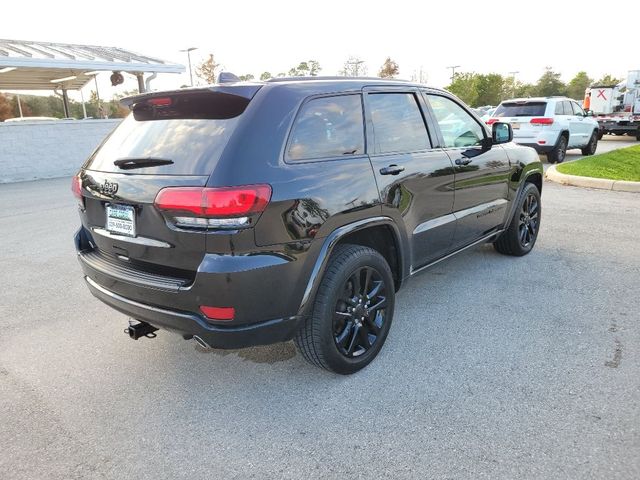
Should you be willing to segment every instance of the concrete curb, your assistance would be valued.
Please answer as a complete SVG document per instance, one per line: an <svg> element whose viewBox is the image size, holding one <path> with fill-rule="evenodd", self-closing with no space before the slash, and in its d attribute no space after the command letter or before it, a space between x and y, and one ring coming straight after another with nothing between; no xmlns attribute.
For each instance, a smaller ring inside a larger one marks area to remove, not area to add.
<svg viewBox="0 0 640 480"><path fill-rule="evenodd" d="M615 180L569 175L557 172L556 165L552 165L547 170L545 174L546 179L560 184L580 187L601 189L618 191L635 192L640 192L640 182Z"/></svg>

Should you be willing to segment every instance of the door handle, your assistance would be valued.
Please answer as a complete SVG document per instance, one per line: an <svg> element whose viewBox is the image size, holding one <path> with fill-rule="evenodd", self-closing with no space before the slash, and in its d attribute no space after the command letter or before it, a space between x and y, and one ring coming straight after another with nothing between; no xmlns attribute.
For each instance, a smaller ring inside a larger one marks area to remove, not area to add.
<svg viewBox="0 0 640 480"><path fill-rule="evenodd" d="M393 164L386 167L381 168L380 170L380 174L383 175L397 175L406 169L402 166L400 166Z"/></svg>
<svg viewBox="0 0 640 480"><path fill-rule="evenodd" d="M460 158L455 160L455 164L459 166L465 166L469 164L472 160L468 158Z"/></svg>

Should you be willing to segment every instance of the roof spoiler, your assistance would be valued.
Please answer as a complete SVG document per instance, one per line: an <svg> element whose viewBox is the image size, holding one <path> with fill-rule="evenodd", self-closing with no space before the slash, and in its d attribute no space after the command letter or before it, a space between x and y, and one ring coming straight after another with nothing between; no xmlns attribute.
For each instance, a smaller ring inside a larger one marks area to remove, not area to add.
<svg viewBox="0 0 640 480"><path fill-rule="evenodd" d="M121 104L130 108L135 104L157 97L163 97L186 96L196 94L217 93L241 97L248 101L252 99L253 97L262 86L261 84L250 84L228 85L213 85L205 87L186 88L175 90L153 92L140 94L122 98L120 101Z"/></svg>

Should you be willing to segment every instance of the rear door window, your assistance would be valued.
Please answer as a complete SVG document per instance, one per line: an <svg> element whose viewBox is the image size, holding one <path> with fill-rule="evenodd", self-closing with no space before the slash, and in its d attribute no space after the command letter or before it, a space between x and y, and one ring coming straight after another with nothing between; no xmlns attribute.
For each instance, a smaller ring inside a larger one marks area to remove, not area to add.
<svg viewBox="0 0 640 480"><path fill-rule="evenodd" d="M371 93L367 97L374 132L375 152L381 154L399 152L412 152L431 149L428 133L415 94L411 93Z"/></svg>
<svg viewBox="0 0 640 480"><path fill-rule="evenodd" d="M523 117L544 116L547 103L545 102L536 102L532 101L530 102L525 101L521 102L505 102L499 105L493 116L496 117Z"/></svg>
<svg viewBox="0 0 640 480"><path fill-rule="evenodd" d="M361 96L357 94L315 98L303 105L297 117L291 134L286 156L287 160L296 161L341 157L364 154L365 150L363 113Z"/></svg>

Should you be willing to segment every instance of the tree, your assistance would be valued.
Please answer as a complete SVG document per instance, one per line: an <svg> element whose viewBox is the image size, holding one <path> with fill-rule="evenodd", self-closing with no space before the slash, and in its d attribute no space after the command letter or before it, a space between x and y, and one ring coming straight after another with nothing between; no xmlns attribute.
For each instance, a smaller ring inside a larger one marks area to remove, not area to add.
<svg viewBox="0 0 640 480"><path fill-rule="evenodd" d="M214 55L210 53L208 58L204 61L198 66L196 66L196 75L203 80L208 84L215 83L216 79L216 71L221 64L216 63L214 59Z"/></svg>
<svg viewBox="0 0 640 480"><path fill-rule="evenodd" d="M350 56L345 62L342 69L339 71L339 75L349 77L366 76L367 72L367 67L363 60L359 59L358 57Z"/></svg>
<svg viewBox="0 0 640 480"><path fill-rule="evenodd" d="M612 76L610 74L606 74L601 78L592 84L594 85L605 86L612 86L616 85L622 81L623 80Z"/></svg>
<svg viewBox="0 0 640 480"><path fill-rule="evenodd" d="M476 87L477 95L474 106L479 106L490 105L494 106L499 104L503 99L502 95L503 93L505 80L502 75L494 73L488 74L481 74L477 76Z"/></svg>
<svg viewBox="0 0 640 480"><path fill-rule="evenodd" d="M290 69L287 76L317 76L321 69L319 62L312 60L300 62L298 66Z"/></svg>
<svg viewBox="0 0 640 480"><path fill-rule="evenodd" d="M380 69L377 75L382 78L394 78L399 72L399 68L398 64L389 57L387 57Z"/></svg>
<svg viewBox="0 0 640 480"><path fill-rule="evenodd" d="M455 73L451 84L444 88L457 96L467 104L473 106L477 105L478 93L478 74L472 73Z"/></svg>
<svg viewBox="0 0 640 480"><path fill-rule="evenodd" d="M548 67L546 71L539 79L535 86L535 94L539 96L549 96L566 95L567 86L560 79L561 74L555 72Z"/></svg>
<svg viewBox="0 0 640 480"><path fill-rule="evenodd" d="M0 121L3 121L14 116L13 113L13 108L8 98L4 95L0 93Z"/></svg>
<svg viewBox="0 0 640 480"><path fill-rule="evenodd" d="M242 81L250 81L254 79L255 78L253 74L247 74L237 77Z"/></svg>
<svg viewBox="0 0 640 480"><path fill-rule="evenodd" d="M267 71L265 71L260 75L260 79L261 81L265 81L271 79L272 77L271 73Z"/></svg>
<svg viewBox="0 0 640 480"><path fill-rule="evenodd" d="M568 83L567 88L567 97L575 99L583 99L585 94L585 89L589 87L592 84L593 80L588 76L586 72L582 71L577 73L573 79Z"/></svg>

